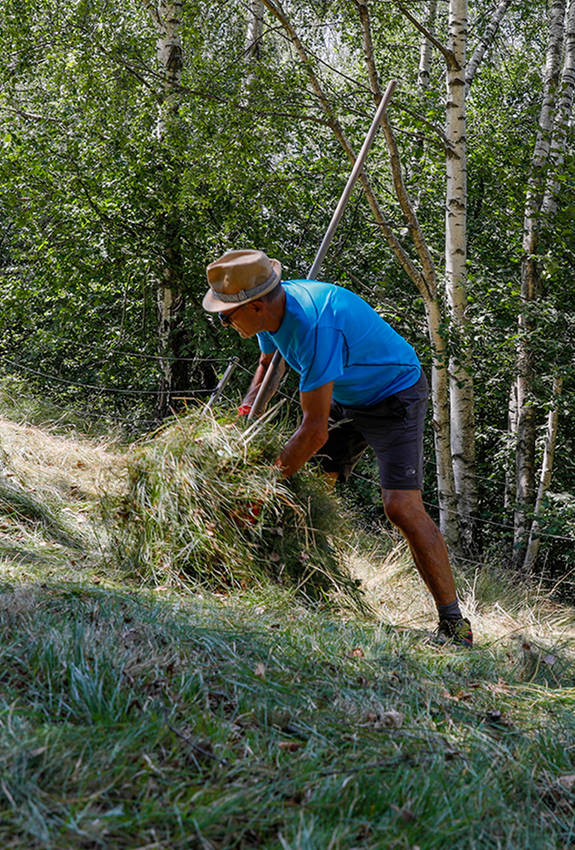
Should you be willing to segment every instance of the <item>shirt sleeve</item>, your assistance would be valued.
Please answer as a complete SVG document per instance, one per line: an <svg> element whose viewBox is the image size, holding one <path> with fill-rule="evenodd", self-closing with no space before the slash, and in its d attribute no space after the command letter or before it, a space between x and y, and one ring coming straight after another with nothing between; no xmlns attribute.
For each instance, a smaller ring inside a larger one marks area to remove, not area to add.
<svg viewBox="0 0 575 850"><path fill-rule="evenodd" d="M316 327L309 342L309 350L311 354L304 370L302 370L300 384L300 391L305 392L313 390L342 376L344 372L344 367L346 352L346 347L343 333L339 329L328 327Z"/></svg>
<svg viewBox="0 0 575 850"><path fill-rule="evenodd" d="M258 344L259 342L260 351L265 354L272 353L276 351L277 347L268 332L263 331L257 334Z"/></svg>

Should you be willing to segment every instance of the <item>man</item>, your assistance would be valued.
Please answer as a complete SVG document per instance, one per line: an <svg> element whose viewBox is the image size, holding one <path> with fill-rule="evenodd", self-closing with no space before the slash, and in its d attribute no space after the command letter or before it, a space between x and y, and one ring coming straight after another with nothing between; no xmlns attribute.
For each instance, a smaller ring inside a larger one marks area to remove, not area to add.
<svg viewBox="0 0 575 850"><path fill-rule="evenodd" d="M369 445L374 449L379 466L384 508L388 518L407 539L416 567L436 602L439 616L437 639L470 647L473 639L469 621L461 616L445 541L424 507L421 492L423 477L423 428L428 396L427 384L414 349L398 334L359 296L336 285L304 280L281 281L281 264L258 250L230 251L207 267L209 288L202 305L209 312L218 312L223 325L231 325L244 339L257 335L261 351L259 364L240 411L248 413L276 348L300 377L301 424L285 445L276 463L287 478L319 451L325 470L333 477L347 478L362 451Z"/></svg>

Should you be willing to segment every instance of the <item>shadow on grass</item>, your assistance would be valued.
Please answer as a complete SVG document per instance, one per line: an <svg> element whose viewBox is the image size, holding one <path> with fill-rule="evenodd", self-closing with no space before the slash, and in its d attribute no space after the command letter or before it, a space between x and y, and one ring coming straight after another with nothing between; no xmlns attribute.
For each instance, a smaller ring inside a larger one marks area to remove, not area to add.
<svg viewBox="0 0 575 850"><path fill-rule="evenodd" d="M554 684L525 680L506 650L452 651L425 646L419 632L337 619L331 614L303 607L292 595L269 588L239 598L129 593L82 585L5 585L0 596L0 721L0 753L4 759L4 793L0 813L0 839L28 841L27 846L110 847L319 848L445 847L560 846L570 834L573 812L568 792L553 797L549 776L571 772L575 722L568 700L573 674L565 657L565 673Z"/></svg>
<svg viewBox="0 0 575 850"><path fill-rule="evenodd" d="M4 558L16 564L37 564L45 560L43 555L26 548L13 545L0 541L0 558Z"/></svg>
<svg viewBox="0 0 575 850"><path fill-rule="evenodd" d="M29 526L40 526L44 535L53 541L59 544L75 550L84 550L84 542L70 530L66 526L55 514L52 510L29 494L0 478L0 513L13 518Z"/></svg>

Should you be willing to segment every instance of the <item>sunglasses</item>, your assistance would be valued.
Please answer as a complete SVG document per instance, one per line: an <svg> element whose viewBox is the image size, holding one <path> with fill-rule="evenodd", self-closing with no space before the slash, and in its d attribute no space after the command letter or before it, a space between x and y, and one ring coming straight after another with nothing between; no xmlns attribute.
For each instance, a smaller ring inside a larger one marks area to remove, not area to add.
<svg viewBox="0 0 575 850"><path fill-rule="evenodd" d="M247 305L244 303L235 308L229 312L218 312L218 316L221 323L223 327L229 327L231 323L231 320L234 314Z"/></svg>

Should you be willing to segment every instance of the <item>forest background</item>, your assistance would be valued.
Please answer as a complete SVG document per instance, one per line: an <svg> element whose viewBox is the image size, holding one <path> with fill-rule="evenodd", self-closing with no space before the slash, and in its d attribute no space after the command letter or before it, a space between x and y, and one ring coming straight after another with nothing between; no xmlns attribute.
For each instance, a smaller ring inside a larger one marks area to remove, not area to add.
<svg viewBox="0 0 575 850"><path fill-rule="evenodd" d="M241 360L228 393L239 399L257 359L257 346L219 328L201 309L206 264L232 247L258 247L282 261L285 278L305 277L387 80L399 81L385 122L323 267L322 278L354 289L415 346L433 383L433 425L429 432L426 496L454 554L467 561L487 561L561 580L567 594L575 533L573 392L575 144L572 116L575 81L575 0L396 2L392 0L165 2L102 0L68 3L1 0L0 119L0 366L5 388L42 396L137 435L189 399L206 399L232 356ZM359 497L369 504L375 487L358 478ZM283 391L296 389L291 376Z"/></svg>

